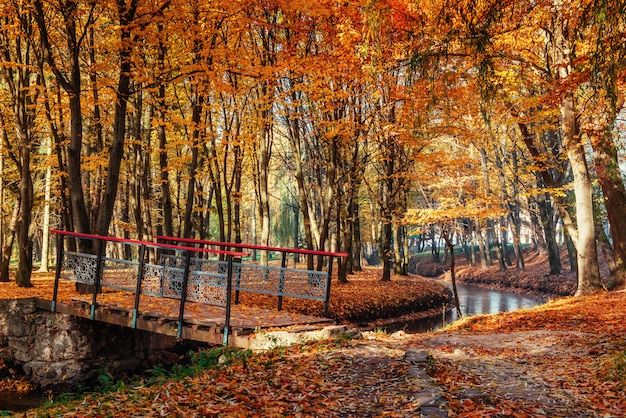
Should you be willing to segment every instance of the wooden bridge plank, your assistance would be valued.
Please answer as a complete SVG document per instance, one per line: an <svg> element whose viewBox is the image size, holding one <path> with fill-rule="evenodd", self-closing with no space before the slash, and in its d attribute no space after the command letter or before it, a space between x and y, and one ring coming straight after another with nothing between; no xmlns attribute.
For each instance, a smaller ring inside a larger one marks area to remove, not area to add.
<svg viewBox="0 0 626 418"><path fill-rule="evenodd" d="M294 332L301 330L305 331L316 330L335 324L334 320L293 313L236 305L231 309L231 326L232 334L228 344L239 347L247 347L251 345L249 340L256 332L264 330L278 330L282 329ZM223 321L224 315L223 308L197 303L191 303L190 312L186 313L181 338L218 345L223 343ZM177 337L177 316L169 313L169 308L159 312L153 308L148 312L139 312L137 318L136 329ZM128 306L111 305L103 304L96 307L94 320L126 327L132 327L132 301ZM57 301L54 311L74 316L89 319L91 308L89 299L72 298L68 301ZM37 298L37 305L38 309L51 310L52 301ZM169 303L175 308L178 301L159 299L162 307Z"/></svg>

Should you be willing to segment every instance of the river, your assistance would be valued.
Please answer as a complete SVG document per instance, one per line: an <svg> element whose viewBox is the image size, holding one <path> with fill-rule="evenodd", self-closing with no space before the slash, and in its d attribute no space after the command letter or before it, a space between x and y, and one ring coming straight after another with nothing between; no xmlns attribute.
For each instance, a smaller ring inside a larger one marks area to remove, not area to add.
<svg viewBox="0 0 626 418"><path fill-rule="evenodd" d="M545 303L541 298L497 290L468 285L457 285L460 306L462 314L466 316L481 314L491 314L514 311L521 308L530 308ZM458 319L457 313L453 306L449 306L447 310L442 309L441 314L431 317L409 321L395 322L384 327L387 332L394 332L400 330L410 333L415 333L433 331Z"/></svg>

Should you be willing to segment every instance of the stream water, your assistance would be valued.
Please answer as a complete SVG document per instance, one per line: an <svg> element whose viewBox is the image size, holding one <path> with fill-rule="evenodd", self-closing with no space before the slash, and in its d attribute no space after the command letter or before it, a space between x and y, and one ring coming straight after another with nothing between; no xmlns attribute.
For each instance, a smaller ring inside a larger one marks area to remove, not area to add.
<svg viewBox="0 0 626 418"><path fill-rule="evenodd" d="M464 315L489 314L516 310L522 308L529 308L544 303L542 299L507 292L466 285L457 285L461 310ZM457 319L456 311L450 306L447 311L442 310L441 314L429 318L425 318L413 321L396 322L385 327L386 332L392 332L403 330L408 333L426 332L437 329ZM39 405L43 402L42 393L33 393L26 395L22 395L15 393L0 393L0 411L22 411Z"/></svg>
<svg viewBox="0 0 626 418"><path fill-rule="evenodd" d="M4 392L0 391L0 411L9 411L16 412L25 411L29 409L43 404L44 398L43 393L37 391L25 394L14 392Z"/></svg>
<svg viewBox="0 0 626 418"><path fill-rule="evenodd" d="M546 302L539 298L525 295L521 295L509 292L489 289L470 285L457 285L457 290L462 314L466 316L481 314L491 314L514 311L521 308L531 308ZM458 319L456 311L452 306L448 306L446 310L442 309L441 314L431 317L408 321L395 322L386 326L385 330L390 333L395 331L402 330L408 333L415 333L433 331Z"/></svg>

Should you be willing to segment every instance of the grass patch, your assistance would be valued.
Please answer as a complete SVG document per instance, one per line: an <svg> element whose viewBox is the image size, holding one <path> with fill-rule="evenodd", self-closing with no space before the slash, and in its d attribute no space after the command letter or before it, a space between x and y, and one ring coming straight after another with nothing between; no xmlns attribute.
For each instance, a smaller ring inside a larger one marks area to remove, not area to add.
<svg viewBox="0 0 626 418"><path fill-rule="evenodd" d="M612 381L618 383L622 389L626 386L626 350L624 350L615 354L605 361L603 365L603 373L606 380Z"/></svg>

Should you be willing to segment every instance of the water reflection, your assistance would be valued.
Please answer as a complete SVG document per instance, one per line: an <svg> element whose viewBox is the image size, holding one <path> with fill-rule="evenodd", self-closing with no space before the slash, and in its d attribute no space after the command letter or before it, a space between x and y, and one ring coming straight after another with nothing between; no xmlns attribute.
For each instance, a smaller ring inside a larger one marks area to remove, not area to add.
<svg viewBox="0 0 626 418"><path fill-rule="evenodd" d="M544 303L544 300L535 297L517 294L467 285L457 285L457 289L458 293L461 312L466 316L481 314L491 314L514 311L521 308L530 308ZM386 332L394 332L399 330L403 330L408 333L415 333L433 331L458 319L456 311L452 306L448 306L446 310L442 309L442 314L434 317L396 323L386 326Z"/></svg>
<svg viewBox="0 0 626 418"><path fill-rule="evenodd" d="M15 392L0 392L0 411L8 411L16 412L25 411L31 408L40 406L43 402L42 393L36 391L27 394ZM4 416L2 412L0 412L0 415Z"/></svg>

